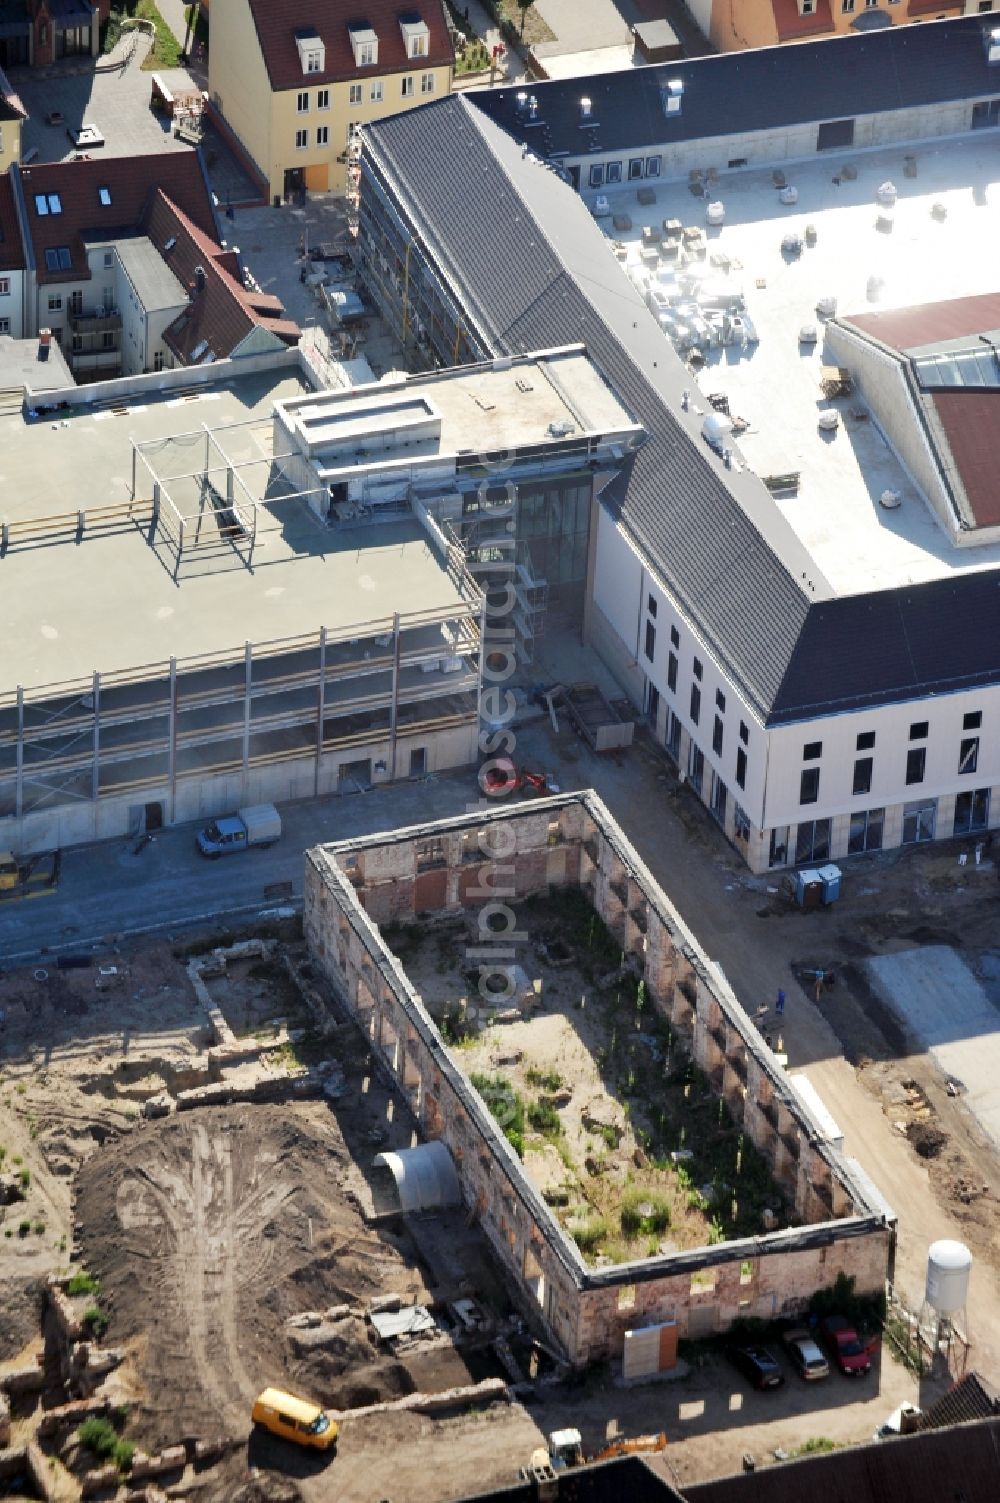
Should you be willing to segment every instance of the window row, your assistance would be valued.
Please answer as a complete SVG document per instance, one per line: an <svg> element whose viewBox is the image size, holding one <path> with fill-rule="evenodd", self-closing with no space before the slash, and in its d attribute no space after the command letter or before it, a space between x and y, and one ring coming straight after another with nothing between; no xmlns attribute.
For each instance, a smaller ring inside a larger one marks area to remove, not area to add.
<svg viewBox="0 0 1000 1503"><path fill-rule="evenodd" d="M905 781L907 786L919 785L925 779L927 749L924 745L908 748L905 767ZM957 771L959 775L971 775L977 771L980 742L979 736L969 736L960 741ZM873 758L869 756L856 759L854 763L852 785L852 794L856 796L869 793L872 787L873 773ZM800 804L810 804L818 801L820 778L820 769L817 765L803 768L800 780Z"/></svg>
<svg viewBox="0 0 1000 1503"><path fill-rule="evenodd" d="M623 175L626 165L621 161L615 161L604 164L592 164L589 169L589 187L599 188L605 185L619 184L624 180ZM629 159L627 163L627 180L631 182L647 178L658 178L661 174L661 155Z"/></svg>
<svg viewBox="0 0 1000 1503"><path fill-rule="evenodd" d="M321 126L316 129L315 136L315 146L320 147L327 146L329 142L329 126ZM295 141L296 149L302 150L309 148L309 133L307 129L298 129L296 133Z"/></svg>
<svg viewBox="0 0 1000 1503"><path fill-rule="evenodd" d="M327 87L316 91L316 110L324 111L330 109L330 91ZM311 97L309 90L298 91L297 98L297 113L309 113Z"/></svg>
<svg viewBox="0 0 1000 1503"><path fill-rule="evenodd" d="M929 735L929 721L923 720L909 724L908 741L926 740ZM820 760L823 749L823 741L814 741L803 744L803 761ZM875 747L876 735L874 731L859 732L856 737L856 751L871 750ZM982 711L970 711L963 715L963 731L982 729Z"/></svg>

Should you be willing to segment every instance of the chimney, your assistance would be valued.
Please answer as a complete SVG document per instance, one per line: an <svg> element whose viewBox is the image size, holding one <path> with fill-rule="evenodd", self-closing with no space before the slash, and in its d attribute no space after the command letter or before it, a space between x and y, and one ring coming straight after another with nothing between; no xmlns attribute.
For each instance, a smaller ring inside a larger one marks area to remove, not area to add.
<svg viewBox="0 0 1000 1503"><path fill-rule="evenodd" d="M526 112L528 103L528 96L526 92L522 90L517 93L516 98L517 111L520 115Z"/></svg>
<svg viewBox="0 0 1000 1503"><path fill-rule="evenodd" d="M204 291L206 280L206 276L204 268L199 264L194 270L195 282L195 289L196 293L200 293Z"/></svg>
<svg viewBox="0 0 1000 1503"><path fill-rule="evenodd" d="M581 118L584 122L590 118L592 109L592 102L589 97L583 96L580 100L580 110Z"/></svg>
<svg viewBox="0 0 1000 1503"><path fill-rule="evenodd" d="M684 86L683 81L679 79L672 79L667 82L663 92L665 114L680 113Z"/></svg>

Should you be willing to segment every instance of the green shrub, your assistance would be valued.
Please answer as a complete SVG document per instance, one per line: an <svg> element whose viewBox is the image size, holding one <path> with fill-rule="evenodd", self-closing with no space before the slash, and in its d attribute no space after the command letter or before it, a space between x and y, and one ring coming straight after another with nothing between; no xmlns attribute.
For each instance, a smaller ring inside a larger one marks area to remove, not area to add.
<svg viewBox="0 0 1000 1503"><path fill-rule="evenodd" d="M92 1275L84 1271L79 1271L71 1276L66 1285L66 1293L70 1296L91 1295L96 1299L100 1291L99 1281Z"/></svg>
<svg viewBox="0 0 1000 1503"><path fill-rule="evenodd" d="M31 1223L28 1218L24 1218L19 1222L18 1229L18 1233L21 1238L26 1237L30 1231L31 1227Z"/></svg>
<svg viewBox="0 0 1000 1503"><path fill-rule="evenodd" d="M477 1073L470 1076L471 1082L482 1097L488 1109L514 1148L519 1157L523 1157L523 1143L525 1124L525 1106L523 1100L508 1080L500 1076L488 1076Z"/></svg>
<svg viewBox="0 0 1000 1503"><path fill-rule="evenodd" d="M671 1222L670 1206L666 1197L658 1192L634 1187L626 1191L621 1204L620 1219L622 1234L629 1238L658 1235L669 1229Z"/></svg>
<svg viewBox="0 0 1000 1503"><path fill-rule="evenodd" d="M608 1236L608 1225L605 1219L601 1217L594 1217L586 1222L570 1227L570 1233L580 1251L585 1254L595 1251Z"/></svg>
<svg viewBox="0 0 1000 1503"><path fill-rule="evenodd" d="M562 1134L562 1124L557 1109L549 1103L543 1102L536 1102L529 1106L527 1112L528 1123L536 1131L545 1136L557 1136Z"/></svg>
<svg viewBox="0 0 1000 1503"><path fill-rule="evenodd" d="M77 1437L81 1443L98 1456L114 1462L121 1472L127 1472L131 1468L135 1447L132 1443L121 1438L110 1420L104 1417L92 1416L85 1420L77 1429Z"/></svg>
<svg viewBox="0 0 1000 1503"><path fill-rule="evenodd" d="M88 1307L84 1313L81 1323L88 1334L98 1339L105 1333L110 1322L110 1317L97 1304Z"/></svg>
<svg viewBox="0 0 1000 1503"><path fill-rule="evenodd" d="M559 1090L563 1084L563 1079L560 1073L555 1070L543 1071L534 1066L527 1068L526 1077L529 1084L550 1091Z"/></svg>
<svg viewBox="0 0 1000 1503"><path fill-rule="evenodd" d="M23 1168L20 1172L18 1177L22 1190L26 1190L30 1187L31 1179L31 1171L27 1168Z"/></svg>

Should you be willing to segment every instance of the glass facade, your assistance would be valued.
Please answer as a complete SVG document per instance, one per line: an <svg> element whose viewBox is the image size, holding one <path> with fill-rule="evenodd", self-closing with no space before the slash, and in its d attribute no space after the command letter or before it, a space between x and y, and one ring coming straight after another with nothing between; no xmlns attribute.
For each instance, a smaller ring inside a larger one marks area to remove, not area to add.
<svg viewBox="0 0 1000 1503"><path fill-rule="evenodd" d="M582 587L586 580L592 481L588 476L554 477L548 482L517 484L517 540L526 544L535 578L547 580L550 592L558 599L560 591L573 586Z"/></svg>

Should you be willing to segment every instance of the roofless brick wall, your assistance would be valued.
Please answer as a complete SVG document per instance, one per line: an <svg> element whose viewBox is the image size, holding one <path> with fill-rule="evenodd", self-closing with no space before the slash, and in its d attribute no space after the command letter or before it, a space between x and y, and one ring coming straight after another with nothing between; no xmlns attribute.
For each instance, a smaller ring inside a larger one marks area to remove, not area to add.
<svg viewBox="0 0 1000 1503"><path fill-rule="evenodd" d="M595 794L586 792L501 808L310 850L306 861L305 930L313 955L356 1020L428 1139L442 1138L453 1155L467 1202L474 1209L526 1311L540 1321L573 1365L621 1357L626 1330L675 1319L681 1337L725 1330L738 1316L798 1313L816 1288L832 1283L839 1272L855 1278L859 1293L883 1289L894 1230L841 1155L825 1142L749 1018ZM578 885L638 968L651 1002L659 1009L789 1192L800 1225L750 1238L603 1268L589 1268L527 1177L515 1153L455 1060L401 966L380 937L379 925L447 915L568 885Z"/></svg>

